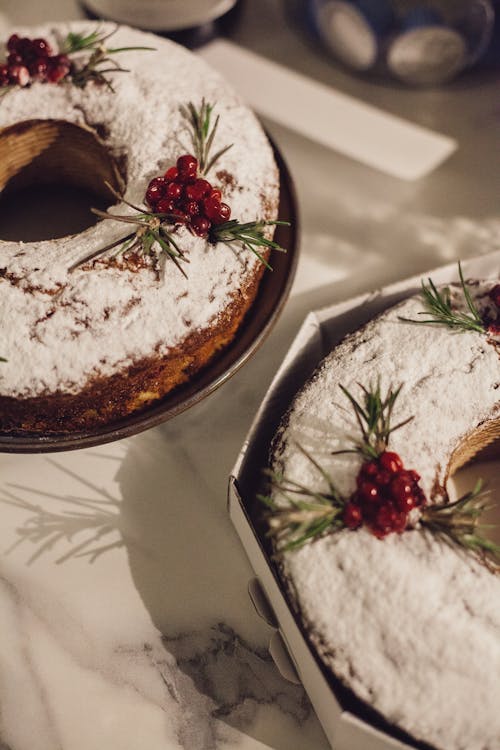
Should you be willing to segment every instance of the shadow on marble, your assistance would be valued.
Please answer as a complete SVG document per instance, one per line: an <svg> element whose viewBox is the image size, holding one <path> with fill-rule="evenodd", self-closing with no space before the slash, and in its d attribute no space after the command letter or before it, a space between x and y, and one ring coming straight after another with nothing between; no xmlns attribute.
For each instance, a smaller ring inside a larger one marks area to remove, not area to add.
<svg viewBox="0 0 500 750"><path fill-rule="evenodd" d="M301 726L312 716L312 710L303 689L286 682L277 671L265 648L254 643L260 629L267 640L267 629L261 627L250 605L246 591L249 569L227 517L225 505L225 477L220 476L220 463L214 457L213 435L220 435L222 426L213 412L211 421L201 420L197 434L182 429L180 420L168 425L161 434L149 433L132 443L117 475L123 498L121 507L123 527L138 535L142 545L127 545L130 570L136 588L162 637L166 658L152 654L167 689L183 706L189 706L188 715L178 731L182 747L210 750L223 746L220 722L251 736L276 750L291 750L290 737L281 740L275 734L272 722L256 722L259 712L268 707L278 709L283 717ZM211 460L214 471L205 475L199 468L200 459ZM168 667L173 656L178 669L175 673Z"/></svg>
<svg viewBox="0 0 500 750"><path fill-rule="evenodd" d="M8 555L21 545L31 544L34 549L26 564L31 565L44 554L52 551L57 552L65 542L70 546L54 561L57 565L75 557L87 557L89 562L93 562L106 552L123 546L125 540L121 538L109 543L103 543L105 538L120 527L120 500L82 476L78 475L55 460L47 459L53 465L55 470L72 477L85 490L90 491L88 496L77 496L44 492L33 486L10 483L3 487L0 503L8 504L26 512L28 516L24 524L15 528L17 538L4 553ZM42 505L44 498L59 501L62 507L61 512L53 512Z"/></svg>
<svg viewBox="0 0 500 750"><path fill-rule="evenodd" d="M214 750L225 747L236 748L252 739L274 750L297 750L327 747L304 690L283 680L264 647L270 634L252 610L245 590L250 570L225 512L225 469L213 459L213 445L207 445L207 434L221 430L224 419L214 415L208 426L204 414L197 430L185 431L180 420L165 430L148 432L124 443L125 452L110 457L106 470L115 480L112 493L107 485L69 468L64 459L41 459L50 463L54 486L71 490L59 494L37 490L35 484L4 484L3 501L26 514L26 521L13 528L17 538L7 554L19 556L25 546L30 552L25 564L31 567L48 559L66 566L81 557L98 566L88 577L98 584L107 553L121 549L121 576L129 576L159 636L147 636L142 643L120 646L119 665L112 671L147 693L158 678L161 686L153 690L170 732L174 732L183 750ZM213 472L205 477L195 461L212 456ZM148 684L142 685L140 674L146 668ZM128 663L136 665L130 677ZM116 618L112 610L104 618Z"/></svg>

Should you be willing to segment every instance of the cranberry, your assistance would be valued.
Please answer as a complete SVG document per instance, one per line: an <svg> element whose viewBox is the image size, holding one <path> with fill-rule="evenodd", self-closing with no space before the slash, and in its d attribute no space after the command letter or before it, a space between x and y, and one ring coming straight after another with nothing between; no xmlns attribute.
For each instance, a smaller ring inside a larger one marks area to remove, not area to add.
<svg viewBox="0 0 500 750"><path fill-rule="evenodd" d="M48 65L47 61L44 57L40 57L34 62L30 64L29 69L30 74L36 79L41 81L45 81L47 77Z"/></svg>
<svg viewBox="0 0 500 750"><path fill-rule="evenodd" d="M16 34L12 34L9 38L7 42L7 50L10 52L16 52L18 47L18 44L20 40L19 36Z"/></svg>
<svg viewBox="0 0 500 750"><path fill-rule="evenodd" d="M186 196L189 200L200 201L206 196L210 195L212 189L210 184L207 180L199 178L192 185L188 185L185 190Z"/></svg>
<svg viewBox="0 0 500 750"><path fill-rule="evenodd" d="M359 495L363 501L372 502L377 502L379 499L379 491L376 485L371 482L367 481L362 481L359 485Z"/></svg>
<svg viewBox="0 0 500 750"><path fill-rule="evenodd" d="M7 56L7 64L10 66L19 65L23 65L25 61L21 55L16 53L12 53Z"/></svg>
<svg viewBox="0 0 500 750"><path fill-rule="evenodd" d="M392 531L395 518L395 512L391 504L385 503L377 509L375 517L373 532L380 538L386 535Z"/></svg>
<svg viewBox="0 0 500 750"><path fill-rule="evenodd" d="M403 501L405 497L411 495L413 490L413 481L406 476L406 472L404 472L395 476L392 480L390 486L391 496L398 501Z"/></svg>
<svg viewBox="0 0 500 750"><path fill-rule="evenodd" d="M367 461L362 464L360 472L361 476L373 479L377 473L379 469L377 461Z"/></svg>
<svg viewBox="0 0 500 750"><path fill-rule="evenodd" d="M384 503L377 511L373 531L375 535L381 538L392 532L402 533L406 526L406 514L398 511L389 503Z"/></svg>
<svg viewBox="0 0 500 750"><path fill-rule="evenodd" d="M154 185L147 188L146 195L146 200L149 205L154 208L157 204L159 200L163 197L163 194L159 187Z"/></svg>
<svg viewBox="0 0 500 750"><path fill-rule="evenodd" d="M379 457L379 462L382 468L392 473L396 473L403 468L403 463L401 459L397 453L388 451L384 451Z"/></svg>
<svg viewBox="0 0 500 750"><path fill-rule="evenodd" d="M488 326L488 333L489 333L494 336L500 335L500 324L493 323Z"/></svg>
<svg viewBox="0 0 500 750"><path fill-rule="evenodd" d="M183 208L188 215L192 216L197 216L200 212L199 204L196 201L192 200L193 201L188 201L183 204Z"/></svg>
<svg viewBox="0 0 500 750"><path fill-rule="evenodd" d="M173 200L180 198L183 190L180 184L172 181L166 185L165 195L169 198ZM159 179L164 180L167 178L156 178Z"/></svg>
<svg viewBox="0 0 500 750"><path fill-rule="evenodd" d="M23 65L16 65L12 66L9 66L9 75L11 83L16 84L22 87L26 86L30 81L30 75L29 71L27 67Z"/></svg>
<svg viewBox="0 0 500 750"><path fill-rule="evenodd" d="M165 179L169 181L175 181L178 177L179 172L178 171L177 167L172 167L168 168L164 175Z"/></svg>
<svg viewBox="0 0 500 750"><path fill-rule="evenodd" d="M224 203L222 203L211 195L203 201L203 207L206 215L214 224L221 224L229 219L231 211L228 205Z"/></svg>
<svg viewBox="0 0 500 750"><path fill-rule="evenodd" d="M399 512L395 511L393 518L393 526L392 530L396 533L402 533L406 529L407 521L407 513L403 512Z"/></svg>
<svg viewBox="0 0 500 750"><path fill-rule="evenodd" d="M187 177L188 178L196 178L197 171L198 167L198 162L196 158L191 155L187 154L180 156L177 160L177 167L181 181L185 181Z"/></svg>
<svg viewBox="0 0 500 750"><path fill-rule="evenodd" d="M21 55L26 59L28 59L33 56L33 52L32 40L26 37L20 38L17 42L16 48L16 52Z"/></svg>
<svg viewBox="0 0 500 750"><path fill-rule="evenodd" d="M497 284L490 290L489 295L490 298L498 308L500 308L500 284Z"/></svg>
<svg viewBox="0 0 500 750"><path fill-rule="evenodd" d="M2 64L1 66L0 64L0 86L5 86L9 85L9 72L8 67L6 64Z"/></svg>
<svg viewBox="0 0 500 750"><path fill-rule="evenodd" d="M57 83L67 76L70 70L71 66L69 59L66 55L60 55L49 58L49 68L47 76L49 81L52 83Z"/></svg>
<svg viewBox="0 0 500 750"><path fill-rule="evenodd" d="M375 476L374 480L376 484L380 487L384 487L388 485L391 480L391 473L385 470L379 470Z"/></svg>
<svg viewBox="0 0 500 750"><path fill-rule="evenodd" d="M157 213L175 213L175 205L173 201L167 197L162 197L156 204L155 208Z"/></svg>
<svg viewBox="0 0 500 750"><path fill-rule="evenodd" d="M344 523L346 527L352 530L360 527L363 521L361 508L353 502L348 502L345 506L342 517Z"/></svg>
<svg viewBox="0 0 500 750"><path fill-rule="evenodd" d="M195 234L202 237L206 236L211 226L211 222L205 217L201 216L196 216L192 219L191 226Z"/></svg>
<svg viewBox="0 0 500 750"><path fill-rule="evenodd" d="M224 203L220 203L219 215L215 221L214 219L214 223L221 224L229 220L231 215L231 211L230 206Z"/></svg>
<svg viewBox="0 0 500 750"><path fill-rule="evenodd" d="M395 499L395 505L401 512L408 513L413 509L419 505L417 498L411 493L410 494L402 495Z"/></svg>
<svg viewBox="0 0 500 750"><path fill-rule="evenodd" d="M52 50L50 46L46 40L42 38L37 38L32 41L32 50L36 53L37 57L48 57L52 55Z"/></svg>
<svg viewBox="0 0 500 750"><path fill-rule="evenodd" d="M220 202L222 197L222 194L220 190L218 189L212 189L212 190L209 195L209 197L214 198Z"/></svg>

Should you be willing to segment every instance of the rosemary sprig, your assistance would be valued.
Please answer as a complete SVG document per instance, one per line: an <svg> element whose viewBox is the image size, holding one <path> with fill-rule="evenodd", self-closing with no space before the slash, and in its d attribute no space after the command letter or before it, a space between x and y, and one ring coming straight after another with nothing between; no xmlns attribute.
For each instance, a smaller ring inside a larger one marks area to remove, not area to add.
<svg viewBox="0 0 500 750"><path fill-rule="evenodd" d="M430 277L428 280L428 287L422 280L422 296L427 310L418 314L431 316L422 320L411 319L400 317L401 321L417 324L445 325L457 331L474 331L485 334L485 325L473 301L464 278L460 262L458 264L461 287L469 313L452 310L450 289L446 286L440 293Z"/></svg>
<svg viewBox="0 0 500 750"><path fill-rule="evenodd" d="M368 388L358 382L363 394L362 404L342 385L338 386L349 400L354 410L357 422L362 434L362 440L358 442L354 441L354 448L331 452L333 456L345 453L359 453L369 459L376 459L387 448L390 436L394 431L409 423L414 418L412 416L393 426L391 422L394 406L402 388L402 384L395 389L390 386L384 397L381 391L380 380L375 384L371 384Z"/></svg>
<svg viewBox="0 0 500 750"><path fill-rule="evenodd" d="M257 248L273 249L282 252L287 252L279 244L267 238L264 231L267 226L290 226L290 222L280 221L257 221L245 223L241 223L237 220L230 220L222 224L213 226L210 232L210 241L214 243L219 242L227 244L231 244L237 242L241 243L244 247L252 251L263 264L271 271L272 268L263 255Z"/></svg>
<svg viewBox="0 0 500 750"><path fill-rule="evenodd" d="M181 105L179 109L182 116L186 121L189 128L194 151L194 155L198 161L200 174L205 175L209 172L222 155L230 149L233 144L230 144L222 148L210 157L210 153L219 122L219 116L218 114L212 126L212 113L215 105L206 102L203 97L199 110L191 101L186 105Z"/></svg>
<svg viewBox="0 0 500 750"><path fill-rule="evenodd" d="M483 536L481 530L489 527L480 523L481 515L492 506L488 504L487 495L483 490L481 480L479 480L474 489L453 503L446 503L424 507L420 521L421 526L447 542L475 554L489 567L500 572L500 546Z"/></svg>
<svg viewBox="0 0 500 750"><path fill-rule="evenodd" d="M0 356L0 362L6 362L9 361L5 358Z"/></svg>
<svg viewBox="0 0 500 750"><path fill-rule="evenodd" d="M107 86L109 90L114 91L112 84L107 77L107 73L128 72L128 70L122 67L110 56L121 52L137 50L154 50L150 47L134 47L108 48L105 43L116 33L118 27L107 33L98 28L87 34L69 33L63 43L61 53L70 56L85 51L92 52L89 58L80 68L73 60L70 74L72 82L78 87L83 88L91 81Z"/></svg>
<svg viewBox="0 0 500 750"><path fill-rule="evenodd" d="M314 466L326 481L328 489L326 492L316 492L295 481L286 478L269 470L265 472L269 478L269 488L287 504L278 503L269 495L258 495L258 499L269 509L268 521L269 527L268 535L274 538L278 552L285 552L301 547L308 541L319 537L327 532L331 533L342 530L345 526L342 517L345 501L338 491L329 475L301 445L296 446Z"/></svg>
<svg viewBox="0 0 500 750"><path fill-rule="evenodd" d="M69 269L70 273L85 264L114 250L113 256L129 256L134 252L157 259L159 254L172 260L183 275L188 278L180 262L189 262L177 242L172 232L167 229L167 224L175 223L176 214L156 213L145 210L129 202L119 195L107 181L105 184L115 197L127 205L136 212L132 215L113 214L96 209L91 209L93 213L103 219L117 221L135 226L136 230L75 262Z"/></svg>

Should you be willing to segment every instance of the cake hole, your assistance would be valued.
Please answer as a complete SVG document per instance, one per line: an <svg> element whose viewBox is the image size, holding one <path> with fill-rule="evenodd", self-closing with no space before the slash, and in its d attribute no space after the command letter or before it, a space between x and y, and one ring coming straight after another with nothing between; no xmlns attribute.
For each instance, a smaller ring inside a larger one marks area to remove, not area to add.
<svg viewBox="0 0 500 750"><path fill-rule="evenodd" d="M4 240L29 242L60 238L82 232L100 220L89 210L93 207L103 210L117 202L105 183L109 182L118 193L123 194L124 176L117 161L110 153L104 142L91 130L68 122L55 120L31 120L18 123L0 131L0 239Z"/></svg>
<svg viewBox="0 0 500 750"><path fill-rule="evenodd" d="M482 480L484 488L488 491L489 504L492 507L483 514L481 522L491 527L484 529L483 535L500 546L500 440L497 440L477 453L473 460L461 467L453 476L448 484L449 495L451 500L457 499L473 489L478 479Z"/></svg>

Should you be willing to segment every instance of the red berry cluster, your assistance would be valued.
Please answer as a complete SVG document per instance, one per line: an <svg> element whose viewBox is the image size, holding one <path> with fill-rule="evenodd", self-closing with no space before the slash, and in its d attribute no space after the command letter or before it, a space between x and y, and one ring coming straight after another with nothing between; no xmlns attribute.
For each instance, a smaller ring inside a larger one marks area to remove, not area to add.
<svg viewBox="0 0 500 750"><path fill-rule="evenodd" d="M7 46L8 55L6 62L0 65L0 87L15 85L23 87L35 81L57 83L70 73L71 64L67 55L61 54L54 54L48 42L42 38L31 39L14 34L8 39Z"/></svg>
<svg viewBox="0 0 500 750"><path fill-rule="evenodd" d="M176 166L168 169L163 176L153 178L147 188L145 199L154 212L174 214L173 223L184 224L195 234L201 237L206 237L212 225L219 225L229 220L231 213L230 207L221 201L222 194L218 189L214 189L209 181L198 176L198 161L194 156L188 154L178 157Z"/></svg>
<svg viewBox="0 0 500 750"><path fill-rule="evenodd" d="M489 295L490 299L491 299L496 306L496 307L500 309L500 284L497 284L490 290Z"/></svg>
<svg viewBox="0 0 500 750"><path fill-rule="evenodd" d="M403 462L397 453L385 451L377 458L363 463L357 478L357 489L344 508L343 519L345 525L350 529L355 529L365 523L376 537L381 538L392 532L402 533L405 529L408 515L412 509L425 505L427 499L418 484L420 477L416 471L404 469Z"/></svg>
<svg viewBox="0 0 500 750"><path fill-rule="evenodd" d="M500 284L496 284L490 291L488 295L496 307L500 312ZM488 326L488 332L493 335L500 335L500 321L498 317L499 313L497 313L497 320L488 324L488 321L485 321Z"/></svg>

